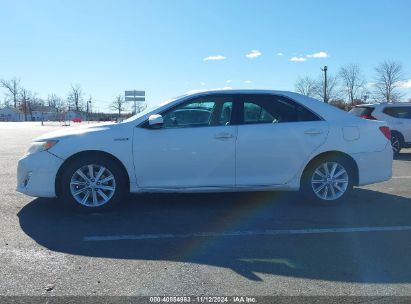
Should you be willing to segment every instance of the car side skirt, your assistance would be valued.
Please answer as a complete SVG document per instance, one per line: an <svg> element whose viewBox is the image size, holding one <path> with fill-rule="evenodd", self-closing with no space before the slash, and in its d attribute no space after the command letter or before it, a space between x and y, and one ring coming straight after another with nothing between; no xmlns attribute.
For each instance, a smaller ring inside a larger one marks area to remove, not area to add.
<svg viewBox="0 0 411 304"><path fill-rule="evenodd" d="M143 188L133 189L132 193L197 193L220 192L236 192L259 191L270 191L274 190L281 191L297 191L299 190L298 186L294 187L288 184L283 185L259 185L255 186L227 187L191 187L187 188L183 187L179 188Z"/></svg>

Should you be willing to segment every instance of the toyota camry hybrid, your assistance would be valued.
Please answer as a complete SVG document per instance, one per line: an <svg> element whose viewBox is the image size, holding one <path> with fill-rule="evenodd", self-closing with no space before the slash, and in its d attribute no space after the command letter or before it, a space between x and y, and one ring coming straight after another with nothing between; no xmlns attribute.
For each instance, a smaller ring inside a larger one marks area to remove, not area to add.
<svg viewBox="0 0 411 304"><path fill-rule="evenodd" d="M384 181L391 179L393 153L390 142L390 130L384 122L359 118L320 101L291 92L254 90L218 90L185 95L140 113L121 123L93 125L57 131L36 138L25 156L19 161L17 191L36 197L58 197L60 201L83 208L110 208L123 203L126 193L157 192L218 192L229 191L300 190L304 195L301 199L327 204L339 203L353 187Z"/></svg>

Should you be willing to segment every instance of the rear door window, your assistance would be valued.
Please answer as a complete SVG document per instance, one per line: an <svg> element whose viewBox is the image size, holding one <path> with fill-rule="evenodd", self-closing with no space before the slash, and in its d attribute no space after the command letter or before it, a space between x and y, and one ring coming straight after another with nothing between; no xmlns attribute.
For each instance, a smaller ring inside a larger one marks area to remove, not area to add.
<svg viewBox="0 0 411 304"><path fill-rule="evenodd" d="M242 123L247 124L256 124L292 122L309 121L315 121L322 120L318 116L298 103L286 98L279 96L258 94L260 95L244 94L239 97L243 105L242 110Z"/></svg>
<svg viewBox="0 0 411 304"><path fill-rule="evenodd" d="M248 102L244 102L244 115L243 119L244 123L271 123L275 121L275 118L265 109L264 109L262 105L247 101Z"/></svg>

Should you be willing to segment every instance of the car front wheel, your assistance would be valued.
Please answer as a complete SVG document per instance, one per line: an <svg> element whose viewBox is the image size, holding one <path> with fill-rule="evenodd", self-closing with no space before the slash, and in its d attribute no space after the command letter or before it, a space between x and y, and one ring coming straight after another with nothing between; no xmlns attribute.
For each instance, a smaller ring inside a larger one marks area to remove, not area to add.
<svg viewBox="0 0 411 304"><path fill-rule="evenodd" d="M333 205L342 201L347 194L353 187L353 180L352 167L348 161L336 157L327 159L314 161L307 169L303 177L301 190L304 194L304 197L308 198L311 202L327 205Z"/></svg>
<svg viewBox="0 0 411 304"><path fill-rule="evenodd" d="M62 197L64 201L69 203L73 206L76 206L85 209L103 209L116 207L120 204L126 191L124 174L117 164L108 158L104 157L85 157L71 162L63 173L62 182Z"/></svg>

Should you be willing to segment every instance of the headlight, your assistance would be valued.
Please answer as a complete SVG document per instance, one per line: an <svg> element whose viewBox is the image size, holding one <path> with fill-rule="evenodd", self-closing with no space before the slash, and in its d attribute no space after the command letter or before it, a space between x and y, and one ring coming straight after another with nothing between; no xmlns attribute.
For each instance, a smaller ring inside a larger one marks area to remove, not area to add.
<svg viewBox="0 0 411 304"><path fill-rule="evenodd" d="M28 150L27 154L31 154L43 151L45 151L51 148L55 145L56 145L58 141L56 140L48 140L50 141L33 142L29 149Z"/></svg>

